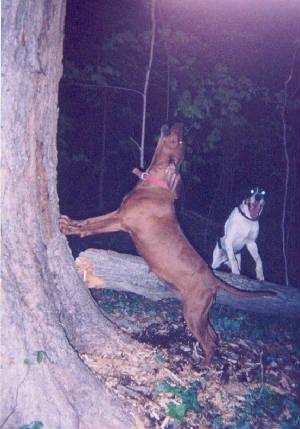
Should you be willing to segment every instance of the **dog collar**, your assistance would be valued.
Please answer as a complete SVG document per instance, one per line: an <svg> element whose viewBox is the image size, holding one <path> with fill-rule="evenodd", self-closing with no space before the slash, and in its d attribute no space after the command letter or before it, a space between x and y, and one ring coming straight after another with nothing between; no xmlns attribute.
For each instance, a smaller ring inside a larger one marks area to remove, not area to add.
<svg viewBox="0 0 300 429"><path fill-rule="evenodd" d="M238 210L240 214L248 220L253 221L257 221L260 215L256 218L251 218L246 215L241 209L239 205L238 207Z"/></svg>
<svg viewBox="0 0 300 429"><path fill-rule="evenodd" d="M134 168L132 171L132 173L138 176L142 181L146 181L146 180L164 189L169 189L169 187L166 182L156 177L151 175L147 172L141 172L138 168Z"/></svg>

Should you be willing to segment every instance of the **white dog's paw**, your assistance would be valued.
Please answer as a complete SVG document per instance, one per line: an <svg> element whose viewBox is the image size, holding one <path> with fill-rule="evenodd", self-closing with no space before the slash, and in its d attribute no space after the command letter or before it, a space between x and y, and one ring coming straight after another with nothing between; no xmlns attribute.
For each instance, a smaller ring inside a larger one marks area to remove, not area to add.
<svg viewBox="0 0 300 429"><path fill-rule="evenodd" d="M236 268L234 265L232 268L232 273L238 275L240 275L240 271L237 265Z"/></svg>
<svg viewBox="0 0 300 429"><path fill-rule="evenodd" d="M257 267L256 272L256 276L257 280L262 281L264 281L264 275L263 271L261 267Z"/></svg>

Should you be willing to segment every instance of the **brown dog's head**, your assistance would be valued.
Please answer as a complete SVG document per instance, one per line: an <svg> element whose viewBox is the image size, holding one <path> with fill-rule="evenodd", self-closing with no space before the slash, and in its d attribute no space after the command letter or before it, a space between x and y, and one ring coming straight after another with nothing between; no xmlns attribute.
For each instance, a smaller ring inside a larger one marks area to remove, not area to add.
<svg viewBox="0 0 300 429"><path fill-rule="evenodd" d="M170 130L166 124L161 129L161 134L151 164L163 165L164 167L168 167L170 163L173 163L178 169L180 165L184 158L184 151L185 147L182 139L183 129L182 124L175 124Z"/></svg>
<svg viewBox="0 0 300 429"><path fill-rule="evenodd" d="M174 194L176 199L178 197L181 180L179 170L181 164L184 158L185 149L185 145L182 139L183 128L182 124L174 124L170 130L166 124L161 129L161 133L155 152L148 170L154 173L162 179L166 181L170 189Z"/></svg>

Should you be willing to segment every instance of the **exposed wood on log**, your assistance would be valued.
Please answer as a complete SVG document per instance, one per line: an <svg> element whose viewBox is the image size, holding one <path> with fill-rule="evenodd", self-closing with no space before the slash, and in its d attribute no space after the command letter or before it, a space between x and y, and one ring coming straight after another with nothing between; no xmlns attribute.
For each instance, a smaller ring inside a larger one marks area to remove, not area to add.
<svg viewBox="0 0 300 429"><path fill-rule="evenodd" d="M105 288L136 293L156 301L171 298L176 299L172 292L165 283L158 279L156 275L149 271L149 267L141 257L98 249L88 249L80 254L76 260L76 264L78 271L89 288ZM248 298L238 297L222 290L219 291L216 298L217 303L234 307L241 310L250 311L294 318L299 318L300 314L300 290L293 287L288 287L267 282L262 282L250 279L244 276L239 276L214 270L216 276L217 276L227 283L237 288L250 291L261 290L271 290L276 292L276 296Z"/></svg>

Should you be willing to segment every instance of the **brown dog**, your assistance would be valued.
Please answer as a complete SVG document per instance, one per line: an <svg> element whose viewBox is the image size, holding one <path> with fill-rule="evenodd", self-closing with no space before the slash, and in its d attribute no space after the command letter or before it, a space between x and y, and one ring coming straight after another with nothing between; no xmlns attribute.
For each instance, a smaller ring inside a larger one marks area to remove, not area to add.
<svg viewBox="0 0 300 429"><path fill-rule="evenodd" d="M214 302L217 290L221 288L236 295L245 296L260 296L273 294L266 292L251 292L241 291L223 283L213 275L205 262L193 248L184 235L175 216L174 201L178 195L178 189L181 181L179 170L180 165L184 158L184 144L182 140L182 125L174 125L170 131L164 126L151 163L146 172L142 173L136 169L132 171L141 178L136 186L123 200L119 209L108 214L83 220L73 220L64 215L60 217L60 230L67 235L76 234L82 237L95 234L122 230L128 232L132 238L138 251L155 274L174 288L174 293L183 302L184 314L187 325L202 347L205 355L205 365L210 363L215 349L217 336L208 319L209 311Z"/></svg>

